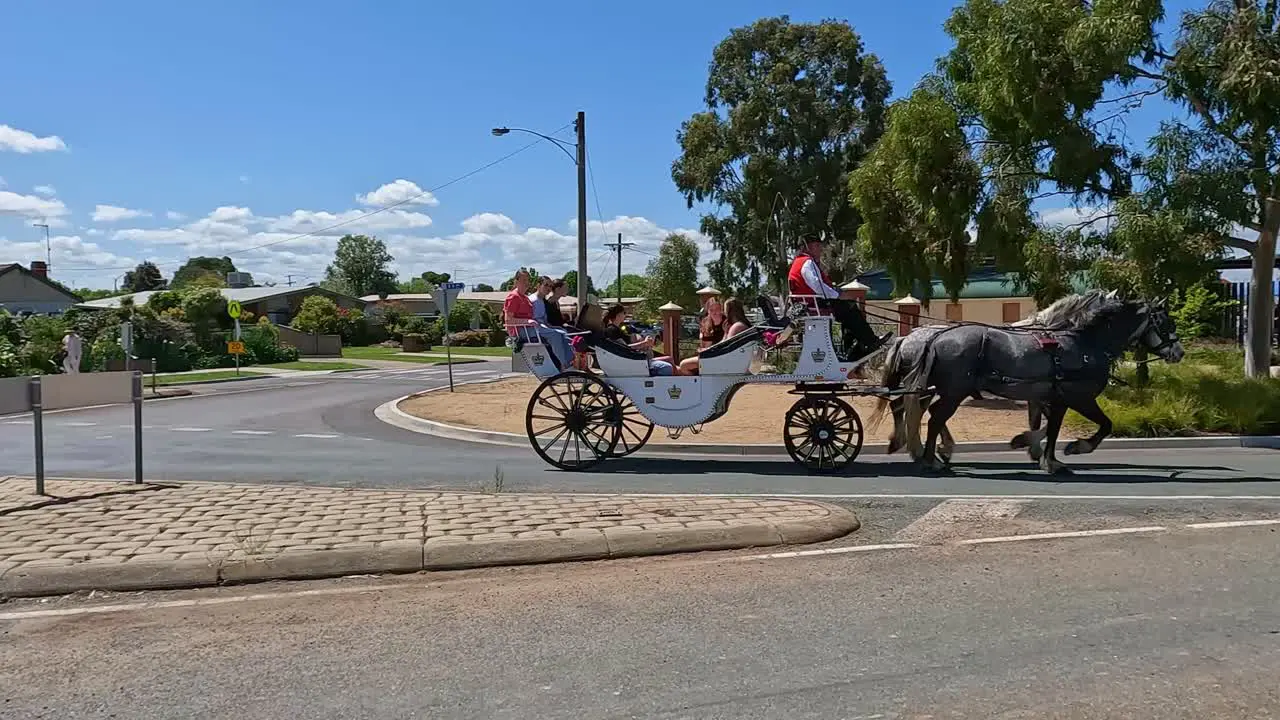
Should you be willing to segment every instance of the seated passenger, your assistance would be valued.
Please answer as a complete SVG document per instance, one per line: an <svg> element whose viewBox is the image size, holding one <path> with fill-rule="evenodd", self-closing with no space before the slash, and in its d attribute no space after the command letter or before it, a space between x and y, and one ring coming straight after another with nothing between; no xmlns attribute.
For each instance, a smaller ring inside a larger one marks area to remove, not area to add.
<svg viewBox="0 0 1280 720"><path fill-rule="evenodd" d="M654 337L647 337L633 343L621 326L625 313L625 308L620 304L615 304L606 310L603 317L605 324L603 334L606 339L639 351L651 353L654 345ZM650 375L667 376L679 374L666 356L662 358L650 358L649 363Z"/></svg>
<svg viewBox="0 0 1280 720"><path fill-rule="evenodd" d="M715 299L709 300L706 307L707 315L700 330L700 340L704 344L698 349L698 353L720 341L736 335L750 328L751 324L746 315L743 303L734 297L726 300L722 308L720 302ZM699 361L697 357L683 359L679 366L680 374L699 374Z"/></svg>

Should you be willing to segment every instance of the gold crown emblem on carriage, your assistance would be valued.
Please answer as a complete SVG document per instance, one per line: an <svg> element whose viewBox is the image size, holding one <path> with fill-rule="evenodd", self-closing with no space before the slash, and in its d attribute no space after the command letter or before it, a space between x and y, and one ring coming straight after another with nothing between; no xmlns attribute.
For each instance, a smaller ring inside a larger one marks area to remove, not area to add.
<svg viewBox="0 0 1280 720"><path fill-rule="evenodd" d="M667 393L671 399L676 400L681 396L682 392L681 388L674 385L668 388Z"/></svg>
<svg viewBox="0 0 1280 720"><path fill-rule="evenodd" d="M822 363L825 359L826 355L825 351L820 349L816 349L811 352L811 357L815 363Z"/></svg>
<svg viewBox="0 0 1280 720"><path fill-rule="evenodd" d="M532 361L534 365L539 367L543 365L545 361L545 357L540 351L532 357Z"/></svg>

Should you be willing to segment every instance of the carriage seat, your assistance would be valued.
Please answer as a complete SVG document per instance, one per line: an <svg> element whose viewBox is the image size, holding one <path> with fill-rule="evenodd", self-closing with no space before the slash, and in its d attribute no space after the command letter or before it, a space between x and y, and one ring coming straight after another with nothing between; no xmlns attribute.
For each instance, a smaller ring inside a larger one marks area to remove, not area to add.
<svg viewBox="0 0 1280 720"><path fill-rule="evenodd" d="M702 360L714 358L729 354L750 343L763 340L763 336L766 328L762 326L754 326L742 332L721 341L702 350L698 357Z"/></svg>

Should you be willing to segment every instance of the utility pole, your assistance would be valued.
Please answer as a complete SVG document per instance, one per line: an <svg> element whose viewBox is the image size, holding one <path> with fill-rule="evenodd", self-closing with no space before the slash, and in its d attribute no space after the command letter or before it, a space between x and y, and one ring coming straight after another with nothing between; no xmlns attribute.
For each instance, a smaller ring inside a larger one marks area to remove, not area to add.
<svg viewBox="0 0 1280 720"><path fill-rule="evenodd" d="M586 165L587 159L585 144L585 112L578 111L575 123L576 135L578 199L578 222L577 307L580 312L586 306L588 285L587 248L587 189L586 185L587 171Z"/></svg>
<svg viewBox="0 0 1280 720"><path fill-rule="evenodd" d="M622 277L622 253L623 249L632 247L635 243L624 243L622 240L622 233L618 233L618 239L616 243L606 243L605 247L616 250L617 254L617 292L618 304L622 303L623 292L621 279Z"/></svg>
<svg viewBox="0 0 1280 720"><path fill-rule="evenodd" d="M48 226L47 221L40 223L34 223L32 227L42 228L44 229L46 241L46 273L48 273L51 268L51 255L50 232L50 226Z"/></svg>
<svg viewBox="0 0 1280 720"><path fill-rule="evenodd" d="M286 285L289 287L293 287L292 274L287 274L286 277Z"/></svg>

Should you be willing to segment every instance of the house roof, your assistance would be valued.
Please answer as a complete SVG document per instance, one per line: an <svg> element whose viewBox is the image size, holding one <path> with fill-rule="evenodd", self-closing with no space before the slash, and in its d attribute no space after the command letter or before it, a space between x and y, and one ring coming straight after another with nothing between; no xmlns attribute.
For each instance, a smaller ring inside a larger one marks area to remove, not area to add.
<svg viewBox="0 0 1280 720"><path fill-rule="evenodd" d="M358 299L315 286L289 287L264 287L232 288L219 288L220 292L224 298L244 303L253 303L277 297L303 292L318 293L337 298ZM94 309L109 309L118 308L125 297L132 297L135 304L145 304L151 296L160 291L141 291L134 293L127 293L82 303L80 307Z"/></svg>
<svg viewBox="0 0 1280 720"><path fill-rule="evenodd" d="M1027 291L1018 287L1014 274L999 271L992 267L987 266L974 269L970 274L966 284L959 294L960 299L995 299L1028 297ZM869 300L895 300L894 283L887 270L881 269L859 275L856 279L869 287L865 298ZM948 295L941 279L933 279L930 297L934 299L945 299ZM918 283L909 290L909 294L919 298L926 296L922 284ZM1077 292L1081 292L1087 289L1084 278L1076 278L1073 283Z"/></svg>
<svg viewBox="0 0 1280 720"><path fill-rule="evenodd" d="M12 271L17 271L54 289L68 298L76 302L80 302L83 298L67 290L58 284L31 272L28 268L16 263L7 263L5 264L0 264L0 276Z"/></svg>

